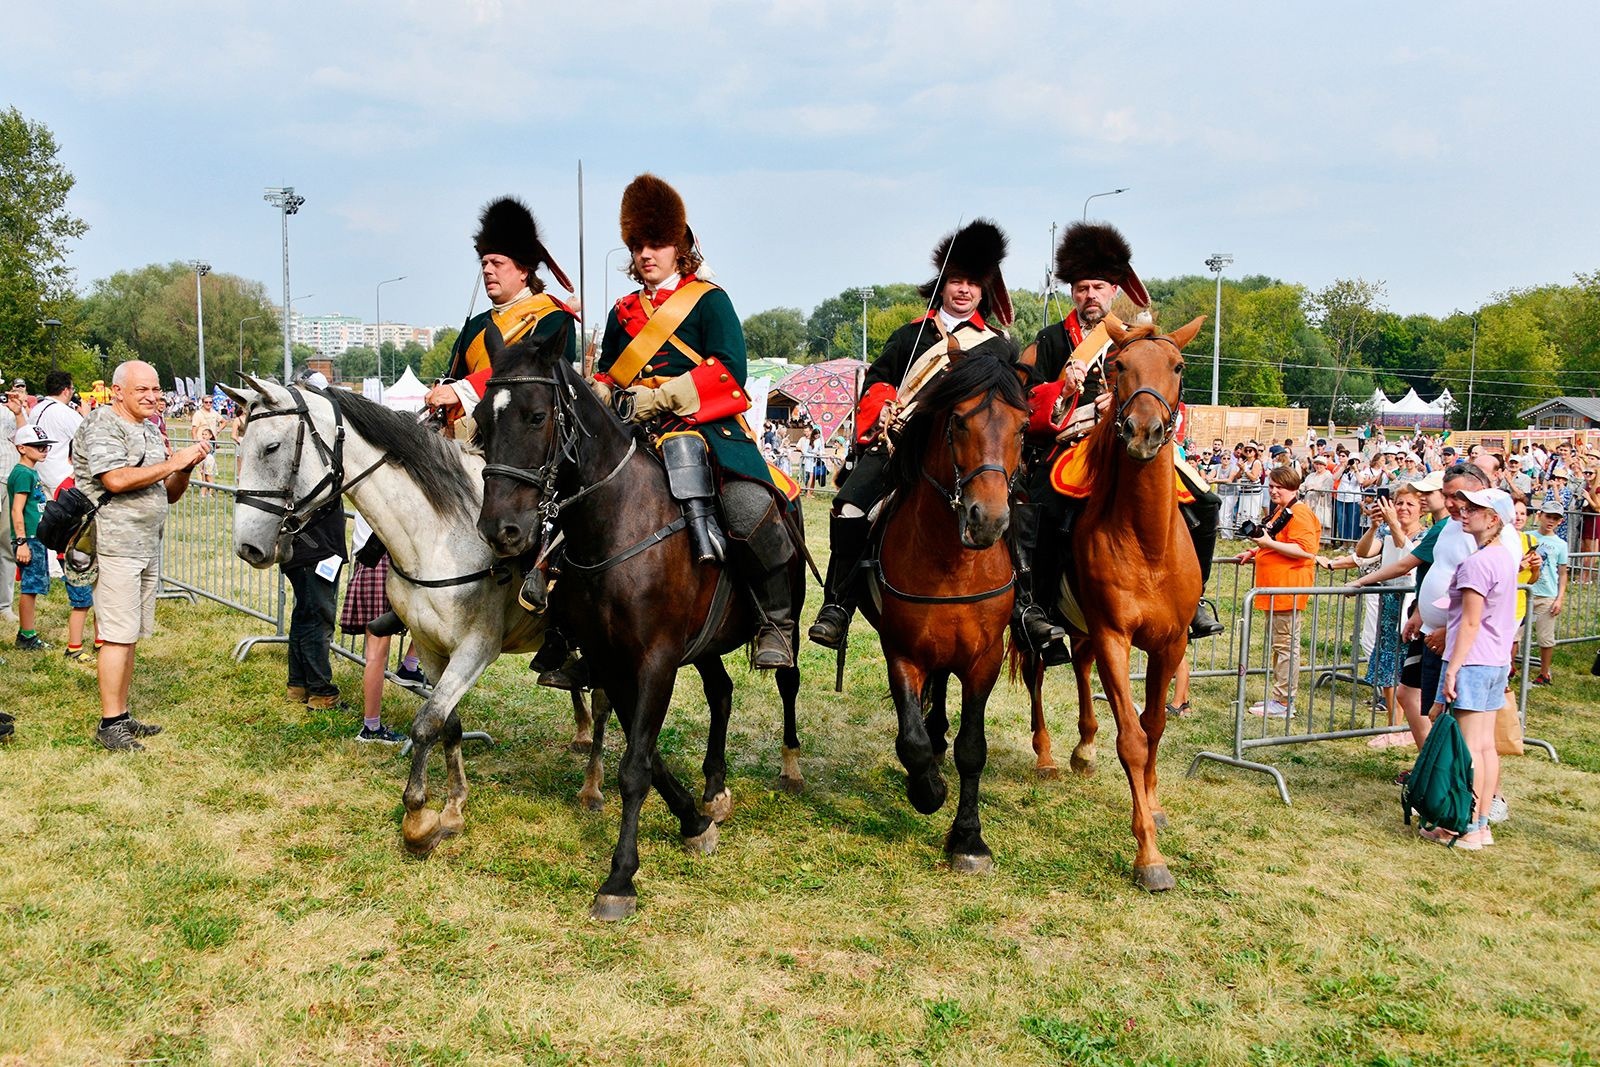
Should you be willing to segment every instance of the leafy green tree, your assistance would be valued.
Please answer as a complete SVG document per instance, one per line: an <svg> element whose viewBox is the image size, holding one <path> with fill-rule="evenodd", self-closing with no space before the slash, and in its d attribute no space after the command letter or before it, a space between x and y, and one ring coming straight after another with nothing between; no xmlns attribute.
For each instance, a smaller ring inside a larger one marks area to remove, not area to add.
<svg viewBox="0 0 1600 1067"><path fill-rule="evenodd" d="M806 317L800 308L774 308L753 314L744 320L743 326L748 353L751 359L800 359L806 351Z"/></svg>
<svg viewBox="0 0 1600 1067"><path fill-rule="evenodd" d="M76 302L66 261L67 243L85 234L88 225L67 210L66 203L75 179L57 160L58 145L47 126L27 120L14 106L0 113L0 352L5 352L7 372L40 384L49 368L52 345L58 361L78 344ZM42 322L51 318L62 322L54 338Z"/></svg>
<svg viewBox="0 0 1600 1067"><path fill-rule="evenodd" d="M812 360L824 360L852 354L859 357L861 334L862 301L856 288L852 287L820 303L807 320L807 347ZM898 303L922 303L915 285L900 283L874 285L874 292L867 302L868 311L892 307ZM844 352L835 343L840 333L840 325L855 323L855 343L849 352Z"/></svg>
<svg viewBox="0 0 1600 1067"><path fill-rule="evenodd" d="M345 381L359 381L378 372L378 353L369 346L352 346L336 359L336 365L340 378ZM385 343L385 349L393 348L391 344Z"/></svg>
<svg viewBox="0 0 1600 1067"><path fill-rule="evenodd" d="M1556 384L1560 357L1533 309L1525 303L1513 302L1485 306L1479 315L1475 358L1470 349L1450 351L1445 357L1438 380L1449 387L1461 413L1455 423L1466 429L1497 429L1518 426L1517 412L1540 400L1560 394ZM1471 424L1465 416L1471 391Z"/></svg>
<svg viewBox="0 0 1600 1067"><path fill-rule="evenodd" d="M400 350L396 361L385 364L383 369L386 384L392 384L402 376L405 369L410 366L415 374L429 350L419 342L414 340L408 340Z"/></svg>
<svg viewBox="0 0 1600 1067"><path fill-rule="evenodd" d="M1378 329L1385 293L1383 281L1371 282L1359 279L1337 279L1325 288L1306 297L1306 314L1309 321L1325 338L1334 366L1331 393L1335 399L1352 387L1343 381L1345 375L1361 369L1361 353ZM1369 386L1364 399L1370 400L1372 390Z"/></svg>
<svg viewBox="0 0 1600 1067"><path fill-rule="evenodd" d="M418 376L425 384L446 375L448 371L452 352L460 331L454 328L447 328L436 333L434 345L421 357Z"/></svg>

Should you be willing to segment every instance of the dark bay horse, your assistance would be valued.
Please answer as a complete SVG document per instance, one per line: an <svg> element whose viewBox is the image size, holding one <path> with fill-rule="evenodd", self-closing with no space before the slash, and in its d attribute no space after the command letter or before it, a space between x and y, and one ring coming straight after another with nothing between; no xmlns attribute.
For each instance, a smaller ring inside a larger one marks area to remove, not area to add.
<svg viewBox="0 0 1600 1067"><path fill-rule="evenodd" d="M1115 411L1101 420L1084 444L1096 482L1073 527L1066 579L1085 626L1074 628L1074 666L1079 704L1079 741L1070 760L1075 771L1092 774L1097 729L1090 675L1095 665L1118 728L1117 750L1133 794L1132 830L1139 847L1133 868L1139 884L1152 892L1172 889L1176 883L1156 843L1156 830L1166 822L1157 799L1156 753L1165 728L1167 691L1187 648L1188 626L1202 593L1199 565L1176 496L1172 440L1181 392L1182 348L1193 339L1204 320L1202 316L1164 337L1148 326L1114 327L1105 369ZM1053 776L1054 764L1042 708L1042 669L1023 655L1033 709L1034 746L1040 771ZM1130 648L1145 650L1148 658L1143 711L1138 709L1129 678Z"/></svg>
<svg viewBox="0 0 1600 1067"><path fill-rule="evenodd" d="M898 484L881 525L881 545L863 612L879 633L898 719L897 755L907 771L907 795L916 811L930 815L944 804L948 790L938 766L946 747L945 691L951 675L962 684L962 711L953 753L960 778L958 809L944 846L953 870L984 873L993 868L992 853L982 837L978 809L979 779L987 757L984 720L986 705L1004 660L1004 639L1015 593L1012 559L1003 538L1009 523L1009 489L1019 464L1027 410L1021 370L1012 361L1008 342L990 341L955 359L917 400L917 410L900 433L890 471Z"/></svg>
<svg viewBox="0 0 1600 1067"><path fill-rule="evenodd" d="M652 782L678 820L685 847L709 853L717 844L717 821L726 813L725 746L733 686L720 658L751 639L758 623L755 602L720 565L694 563L681 505L671 497L663 465L641 432L626 426L563 358L565 336L505 347L493 333L488 340L494 373L475 415L488 464L478 531L499 556L519 556L547 544L552 528L565 535L565 558L551 603L563 627L584 651L596 686L608 695L626 734L626 750L618 770L623 819L610 870L589 913L595 919L619 920L636 910L637 838L641 806ZM711 717L705 762L704 810L662 761L656 746L680 666L691 662L700 673ZM795 703L800 673L793 666L774 672L784 707L785 779L798 786ZM804 597L804 560L797 552L790 572L795 619Z"/></svg>

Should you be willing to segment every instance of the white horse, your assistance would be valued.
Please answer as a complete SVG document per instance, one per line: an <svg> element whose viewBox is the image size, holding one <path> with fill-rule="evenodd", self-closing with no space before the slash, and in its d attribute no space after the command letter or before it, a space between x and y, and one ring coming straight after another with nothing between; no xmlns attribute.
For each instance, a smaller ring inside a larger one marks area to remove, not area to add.
<svg viewBox="0 0 1600 1067"><path fill-rule="evenodd" d="M391 564L385 591L395 612L406 623L434 689L415 715L409 732L413 743L402 830L407 850L422 857L463 828L467 788L457 703L500 653L534 652L543 642L545 619L522 609L516 598L523 574L501 568L475 527L481 503L483 460L405 415L345 391L286 386L246 376L244 389L223 388L245 415L237 450L239 487L234 518L234 549L241 558L258 569L285 562L294 531L318 508L346 495L388 549ZM579 799L589 810L599 809L603 734L609 705L596 690L592 720L579 694L572 694L577 728L572 749L587 747L590 757ZM448 778L447 796L440 812L427 809L427 757L433 745L442 739Z"/></svg>

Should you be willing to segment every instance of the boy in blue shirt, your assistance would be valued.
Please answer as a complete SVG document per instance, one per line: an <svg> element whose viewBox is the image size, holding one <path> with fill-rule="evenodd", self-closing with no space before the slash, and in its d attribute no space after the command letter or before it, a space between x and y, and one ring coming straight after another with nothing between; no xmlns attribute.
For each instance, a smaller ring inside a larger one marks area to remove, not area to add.
<svg viewBox="0 0 1600 1067"><path fill-rule="evenodd" d="M1547 500L1538 510L1539 537L1535 550L1543 562L1540 574L1530 588L1535 638L1539 643L1541 672L1533 680L1533 685L1549 685L1553 682L1550 673L1555 641L1556 617L1562 612L1567 591L1569 548L1566 538L1557 532L1566 519L1566 510L1559 501Z"/></svg>
<svg viewBox="0 0 1600 1067"><path fill-rule="evenodd" d="M46 457L53 443L37 425L28 424L17 428L14 439L20 458L7 479L7 498L13 545L21 579L18 600L19 631L15 643L18 650L37 651L46 649L50 646L38 636L36 628L36 596L50 591L47 552L35 536L46 496L42 481L35 468Z"/></svg>

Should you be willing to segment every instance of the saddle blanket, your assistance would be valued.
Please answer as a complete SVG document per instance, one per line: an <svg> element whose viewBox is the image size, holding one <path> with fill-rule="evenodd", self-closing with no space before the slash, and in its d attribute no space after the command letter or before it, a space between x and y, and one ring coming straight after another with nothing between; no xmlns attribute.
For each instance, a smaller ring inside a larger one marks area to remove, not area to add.
<svg viewBox="0 0 1600 1067"><path fill-rule="evenodd" d="M1073 499L1086 499L1093 490L1095 473L1088 462L1089 438L1085 437L1064 447L1050 463L1049 482L1050 488L1059 495ZM1174 475L1177 500L1180 506L1195 503L1195 491L1206 492L1209 484L1180 457L1174 456Z"/></svg>

